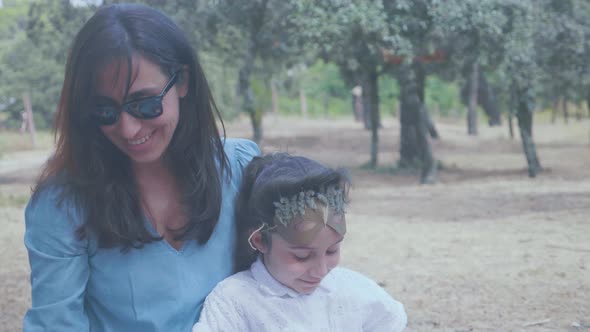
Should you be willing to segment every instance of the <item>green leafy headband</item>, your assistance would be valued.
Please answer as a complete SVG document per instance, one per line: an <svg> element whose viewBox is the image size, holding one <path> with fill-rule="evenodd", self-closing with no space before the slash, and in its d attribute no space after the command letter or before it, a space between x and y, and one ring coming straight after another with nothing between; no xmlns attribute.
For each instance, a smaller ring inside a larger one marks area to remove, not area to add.
<svg viewBox="0 0 590 332"><path fill-rule="evenodd" d="M296 194L289 198L282 196L278 202L273 202L275 209L275 219L286 228L289 224L297 215L304 217L306 207L307 208L317 209L316 199L326 208L332 208L336 214L345 213L345 205L346 207L345 196L343 190L336 186L330 186L326 188L321 188L319 192L311 190L303 191ZM324 213L324 224L328 223L327 222L328 213Z"/></svg>

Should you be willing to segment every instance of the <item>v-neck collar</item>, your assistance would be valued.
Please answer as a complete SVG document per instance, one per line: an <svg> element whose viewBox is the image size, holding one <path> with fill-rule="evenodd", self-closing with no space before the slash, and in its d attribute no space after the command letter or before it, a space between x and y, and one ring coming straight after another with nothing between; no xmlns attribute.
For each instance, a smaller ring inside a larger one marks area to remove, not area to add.
<svg viewBox="0 0 590 332"><path fill-rule="evenodd" d="M160 237L162 239L157 242L160 242L167 248L177 254L182 254L187 246L188 240L184 240L181 246L177 249L170 244L156 229L152 223L151 223L149 218L143 212L143 219L144 225L150 234L156 237Z"/></svg>

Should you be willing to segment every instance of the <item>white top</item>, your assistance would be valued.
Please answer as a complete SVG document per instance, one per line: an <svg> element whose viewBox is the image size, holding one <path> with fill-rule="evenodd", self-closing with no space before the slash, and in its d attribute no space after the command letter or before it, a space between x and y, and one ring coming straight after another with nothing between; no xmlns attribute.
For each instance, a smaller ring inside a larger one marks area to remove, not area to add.
<svg viewBox="0 0 590 332"><path fill-rule="evenodd" d="M323 279L317 289L309 295L300 294L276 281L259 259L251 266L250 270L240 272L225 279L216 286L206 299L200 319L193 327L192 332L231 331L274 332L278 331L289 332L305 332L316 331L320 332L343 331L349 332L365 331L400 332L406 327L407 317L403 305L394 299L376 283L361 274L344 268L336 267Z"/></svg>

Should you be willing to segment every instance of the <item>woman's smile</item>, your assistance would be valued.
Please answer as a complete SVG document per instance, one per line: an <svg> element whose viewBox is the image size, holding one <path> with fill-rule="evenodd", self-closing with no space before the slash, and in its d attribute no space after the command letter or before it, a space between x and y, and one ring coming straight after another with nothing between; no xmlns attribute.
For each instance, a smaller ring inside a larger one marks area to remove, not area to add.
<svg viewBox="0 0 590 332"><path fill-rule="evenodd" d="M128 143L131 145L139 145L143 144L148 141L151 137L153 135L154 131L152 131L152 132L138 139L132 140L128 140Z"/></svg>

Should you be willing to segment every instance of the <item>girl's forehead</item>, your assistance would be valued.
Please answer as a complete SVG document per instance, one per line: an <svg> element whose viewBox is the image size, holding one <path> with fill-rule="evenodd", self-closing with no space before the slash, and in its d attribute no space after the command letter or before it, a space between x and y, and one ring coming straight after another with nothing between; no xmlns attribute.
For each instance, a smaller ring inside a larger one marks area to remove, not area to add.
<svg viewBox="0 0 590 332"><path fill-rule="evenodd" d="M346 231L345 214L337 212L333 209L327 206L318 204L316 208L305 208L303 215L298 214L292 218L288 225L284 225L275 219L276 233L289 243L291 247L295 246L302 247L307 247L313 244L320 246L324 244L323 242L329 242L333 240L330 236L321 236L328 230L335 233L341 237L345 235Z"/></svg>
<svg viewBox="0 0 590 332"><path fill-rule="evenodd" d="M339 242L343 239L345 234L339 232L328 224L324 224L323 220L317 223L309 222L305 222L301 225L305 229L297 231L295 230L287 234L283 232L272 232L272 244L271 249L277 245L281 250L296 249L314 249L323 250ZM338 219L343 220L339 215Z"/></svg>

